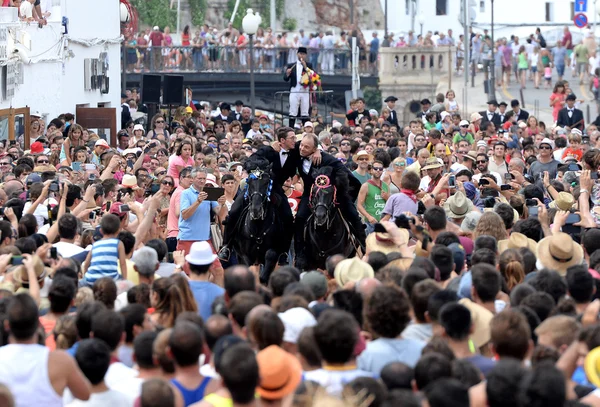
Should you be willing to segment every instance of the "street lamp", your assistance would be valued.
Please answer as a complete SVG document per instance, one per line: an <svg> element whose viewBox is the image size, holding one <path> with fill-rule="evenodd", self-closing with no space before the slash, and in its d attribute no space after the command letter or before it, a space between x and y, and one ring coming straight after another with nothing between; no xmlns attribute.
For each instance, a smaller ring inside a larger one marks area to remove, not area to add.
<svg viewBox="0 0 600 407"><path fill-rule="evenodd" d="M423 31L423 26L425 22L425 17L422 10L421 10L418 17L418 22L420 25L420 34L422 37Z"/></svg>
<svg viewBox="0 0 600 407"><path fill-rule="evenodd" d="M495 86L495 80L496 82L495 73L495 52L494 48L495 44L494 35L494 0L491 0L491 51L492 63L490 69L491 69L490 82L490 89L491 99L496 99Z"/></svg>
<svg viewBox="0 0 600 407"><path fill-rule="evenodd" d="M254 67L253 44L253 37L256 33L262 20L259 13L254 13L253 9L248 9L242 21L242 27L244 32L248 34L249 38L250 66L250 81L251 91L250 100L252 112L253 118L255 114L255 90Z"/></svg>

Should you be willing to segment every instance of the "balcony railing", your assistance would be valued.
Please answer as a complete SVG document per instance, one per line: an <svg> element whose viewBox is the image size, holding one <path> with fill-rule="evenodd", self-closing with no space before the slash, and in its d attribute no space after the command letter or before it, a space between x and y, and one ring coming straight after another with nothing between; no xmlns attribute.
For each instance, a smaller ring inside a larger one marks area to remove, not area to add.
<svg viewBox="0 0 600 407"><path fill-rule="evenodd" d="M450 73L456 60L456 48L447 46L441 47L433 48L381 48L379 55L379 77L381 81L388 81L396 77L409 75L420 76L429 76L434 75L437 77Z"/></svg>
<svg viewBox="0 0 600 407"><path fill-rule="evenodd" d="M245 73L250 71L250 50L246 48L238 48L234 46L206 47L187 46L153 47L132 46L126 45L122 57L126 58L125 72L234 72ZM342 49L324 50L309 49L307 60L317 72L323 75L351 75L351 51ZM261 48L253 47L255 73L283 73L287 64L297 62L296 48ZM359 76L378 75L378 60L377 55L369 55L368 51L359 53Z"/></svg>

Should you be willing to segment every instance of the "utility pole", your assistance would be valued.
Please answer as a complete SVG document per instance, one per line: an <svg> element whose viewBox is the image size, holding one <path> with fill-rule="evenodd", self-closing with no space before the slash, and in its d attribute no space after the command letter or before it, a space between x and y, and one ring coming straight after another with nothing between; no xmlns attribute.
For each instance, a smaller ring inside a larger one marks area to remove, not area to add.
<svg viewBox="0 0 600 407"><path fill-rule="evenodd" d="M491 51L492 61L490 69L491 69L490 82L491 80L490 87L491 100L496 98L495 87L495 52L494 48L495 44L494 33L494 0L491 0Z"/></svg>
<svg viewBox="0 0 600 407"><path fill-rule="evenodd" d="M416 6L416 0L411 0L410 3L411 11L410 9L411 17L411 30L414 34L415 28L415 24Z"/></svg>
<svg viewBox="0 0 600 407"><path fill-rule="evenodd" d="M465 112L468 112L467 106L468 96L469 74L470 50L469 22L468 4L468 0L462 0L463 5L464 19L464 43L463 41L464 49L464 72L465 88L464 86L465 98L464 105Z"/></svg>
<svg viewBox="0 0 600 407"><path fill-rule="evenodd" d="M384 30L385 34L384 35L384 39L387 38L388 34L388 0L385 0L384 5Z"/></svg>
<svg viewBox="0 0 600 407"><path fill-rule="evenodd" d="M350 24L353 25L354 23L354 0L350 0L349 4L350 18Z"/></svg>
<svg viewBox="0 0 600 407"><path fill-rule="evenodd" d="M276 30L276 4L275 0L270 0L270 26L274 33Z"/></svg>

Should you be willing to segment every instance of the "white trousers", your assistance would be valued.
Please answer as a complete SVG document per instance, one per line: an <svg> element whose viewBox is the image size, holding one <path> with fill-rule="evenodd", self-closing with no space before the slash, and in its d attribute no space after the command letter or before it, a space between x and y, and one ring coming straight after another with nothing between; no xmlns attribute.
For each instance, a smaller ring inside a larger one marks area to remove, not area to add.
<svg viewBox="0 0 600 407"><path fill-rule="evenodd" d="M303 117L309 117L309 91L296 91L292 90L289 97L289 107L290 105L289 116L292 117L297 117L298 113L298 109L300 106L300 115Z"/></svg>

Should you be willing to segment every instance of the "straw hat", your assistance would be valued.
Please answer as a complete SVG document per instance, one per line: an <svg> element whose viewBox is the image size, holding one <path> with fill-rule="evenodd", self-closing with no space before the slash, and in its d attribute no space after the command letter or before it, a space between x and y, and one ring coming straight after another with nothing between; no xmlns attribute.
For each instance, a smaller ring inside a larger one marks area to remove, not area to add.
<svg viewBox="0 0 600 407"><path fill-rule="evenodd" d="M490 323L494 315L488 310L480 305L473 302L467 298L463 298L458 302L467 308L471 313L473 332L470 337L474 344L478 348L488 343L491 339Z"/></svg>
<svg viewBox="0 0 600 407"><path fill-rule="evenodd" d="M578 244L567 234L561 232L545 238L538 243L537 250L537 258L543 266L556 271L563 276L565 275L568 267L575 265L581 264L583 257L583 248Z"/></svg>
<svg viewBox="0 0 600 407"><path fill-rule="evenodd" d="M470 119L471 122L474 122L483 118L479 113L476 112L471 114Z"/></svg>
<svg viewBox="0 0 600 407"><path fill-rule="evenodd" d="M362 151L357 152L357 154L353 155L352 160L355 162L357 162L360 157L368 157L368 161L373 161L374 157L374 156L370 154L366 151L364 150L360 150Z"/></svg>
<svg viewBox="0 0 600 407"><path fill-rule="evenodd" d="M570 211L572 208L575 202L573 195L567 192L559 192L557 199L556 199L549 204L549 207L554 208L565 211Z"/></svg>
<svg viewBox="0 0 600 407"><path fill-rule="evenodd" d="M503 239L498 242L498 247L499 253L501 253L508 249L516 249L520 248L525 247L529 248L533 253L536 253L538 244L535 240L528 238L524 235L517 232L513 232L508 239Z"/></svg>
<svg viewBox="0 0 600 407"><path fill-rule="evenodd" d="M31 258L33 262L34 270L37 277L38 282L42 282L52 269L46 268L40 257L36 255L32 255ZM15 268L13 272L13 277L15 281L21 284L28 284L29 280L26 268L23 264Z"/></svg>
<svg viewBox="0 0 600 407"><path fill-rule="evenodd" d="M380 233L376 232L368 235L366 239L366 253L377 251L387 254L393 252L397 252L399 249L399 245L395 244L392 238L388 233ZM408 230L404 229L398 229L402 237L402 244L408 243L409 237Z"/></svg>
<svg viewBox="0 0 600 407"><path fill-rule="evenodd" d="M474 163L476 163L477 157L477 152L472 150L463 155L463 157L471 159Z"/></svg>
<svg viewBox="0 0 600 407"><path fill-rule="evenodd" d="M473 205L472 201L467 198L465 194L461 191L457 191L457 192L445 201L444 205L444 209L448 218L454 219L463 218L473 209Z"/></svg>
<svg viewBox="0 0 600 407"><path fill-rule="evenodd" d="M425 164L426 165L420 169L422 170L426 170L440 168L443 166L443 162L442 164L439 159L434 157L431 157L426 160Z"/></svg>
<svg viewBox="0 0 600 407"><path fill-rule="evenodd" d="M256 357L259 368L260 379L260 383L256 390L259 395L265 399L270 400L279 400L290 394L294 393L302 378L302 368L297 358L276 345L272 345L258 352Z"/></svg>
<svg viewBox="0 0 600 407"><path fill-rule="evenodd" d="M369 264L356 257L350 259L346 259L339 262L335 269L334 274L335 279L339 287L343 287L347 282L356 282L364 278L374 278L374 270Z"/></svg>

